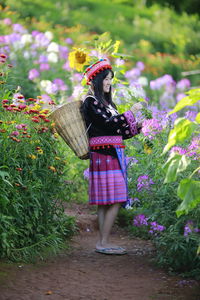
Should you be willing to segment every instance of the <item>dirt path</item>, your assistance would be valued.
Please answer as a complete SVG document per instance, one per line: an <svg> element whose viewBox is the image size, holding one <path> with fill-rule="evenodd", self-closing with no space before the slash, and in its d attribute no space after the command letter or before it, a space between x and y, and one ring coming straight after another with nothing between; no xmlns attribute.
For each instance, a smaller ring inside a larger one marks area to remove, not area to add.
<svg viewBox="0 0 200 300"><path fill-rule="evenodd" d="M61 254L44 262L41 262L34 265L27 265L21 264L11 265L0 263L0 300L109 300L200 300L200 287L199 282L192 280L183 280L183 278L176 276L170 276L164 271L155 267L150 261L154 250L150 242L137 239L132 240L120 229L115 226L112 236L112 241L122 246L126 246L128 251L128 255L118 256L112 256L95 253L94 248L97 232L96 215L86 206L77 206L72 209L67 209L68 213L78 216L80 232L73 240L70 252Z"/></svg>

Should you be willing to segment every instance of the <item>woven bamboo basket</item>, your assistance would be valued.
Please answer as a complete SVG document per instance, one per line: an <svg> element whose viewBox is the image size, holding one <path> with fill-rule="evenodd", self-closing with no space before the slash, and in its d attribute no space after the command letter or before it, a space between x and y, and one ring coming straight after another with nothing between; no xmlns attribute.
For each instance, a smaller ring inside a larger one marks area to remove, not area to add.
<svg viewBox="0 0 200 300"><path fill-rule="evenodd" d="M87 130L84 119L80 111L80 106L81 108L82 101L74 101L63 105L52 112L49 117L55 124L55 128L58 133L63 139L66 143L74 152L80 159L88 159L88 154L89 144L88 139Z"/></svg>

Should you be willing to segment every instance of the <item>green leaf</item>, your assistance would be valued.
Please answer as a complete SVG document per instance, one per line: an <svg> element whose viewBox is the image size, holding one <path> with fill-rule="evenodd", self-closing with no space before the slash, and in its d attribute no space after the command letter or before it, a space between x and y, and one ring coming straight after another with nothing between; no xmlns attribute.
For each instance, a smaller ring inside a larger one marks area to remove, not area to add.
<svg viewBox="0 0 200 300"><path fill-rule="evenodd" d="M163 154L167 152L171 147L178 143L180 143L184 141L191 136L197 126L198 125L194 123L187 119L183 118L178 118L175 122L174 127L170 132L169 134L168 141L167 145L164 147Z"/></svg>
<svg viewBox="0 0 200 300"><path fill-rule="evenodd" d="M165 178L164 183L168 183L173 182L176 180L177 176L178 173L183 172L187 168L191 161L188 157L184 155L180 155L174 152L170 155L170 156L166 162L163 167L166 172L166 176Z"/></svg>
<svg viewBox="0 0 200 300"><path fill-rule="evenodd" d="M0 176L4 182L10 185L11 186L13 185L6 179L9 178L9 173L5 171L0 171Z"/></svg>
<svg viewBox="0 0 200 300"><path fill-rule="evenodd" d="M169 114L170 115L176 112L177 112L182 109L186 106L190 106L193 105L200 100L200 89L194 89L189 91L186 93L190 95L183 98L178 102L174 108Z"/></svg>
<svg viewBox="0 0 200 300"><path fill-rule="evenodd" d="M199 125L200 123L200 113L198 113L195 120Z"/></svg>
<svg viewBox="0 0 200 300"><path fill-rule="evenodd" d="M200 205L200 181L196 181L192 179L188 178L184 178L186 179L182 179L180 183L178 188L177 195L183 200L182 202L177 209L176 213L178 217L182 215L182 214L186 214L191 210L197 206L199 203Z"/></svg>

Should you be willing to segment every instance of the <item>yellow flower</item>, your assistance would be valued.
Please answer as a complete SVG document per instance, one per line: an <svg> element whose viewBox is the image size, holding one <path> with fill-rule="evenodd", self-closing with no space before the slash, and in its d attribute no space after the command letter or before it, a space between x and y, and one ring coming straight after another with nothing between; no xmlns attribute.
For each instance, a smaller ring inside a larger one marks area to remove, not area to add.
<svg viewBox="0 0 200 300"><path fill-rule="evenodd" d="M56 156L55 158L56 160L60 160L61 158Z"/></svg>
<svg viewBox="0 0 200 300"><path fill-rule="evenodd" d="M28 157L34 160L35 158L36 160L36 156L32 154L28 155Z"/></svg>
<svg viewBox="0 0 200 300"><path fill-rule="evenodd" d="M51 171L56 172L56 168L52 166L47 167L51 170Z"/></svg>
<svg viewBox="0 0 200 300"><path fill-rule="evenodd" d="M88 64L90 60L90 58L87 53L80 49L74 48L74 51L70 52L69 55L69 64L72 69L76 69L78 71L82 71L84 66Z"/></svg>
<svg viewBox="0 0 200 300"><path fill-rule="evenodd" d="M49 111L49 109L44 109L39 112L42 114L44 114L42 113L47 114Z"/></svg>
<svg viewBox="0 0 200 300"><path fill-rule="evenodd" d="M151 154L152 152L152 148L150 147L146 144L144 144L144 152L147 154Z"/></svg>
<svg viewBox="0 0 200 300"><path fill-rule="evenodd" d="M59 133L55 133L53 134L54 138L56 138L57 139L59 135L57 134Z"/></svg>
<svg viewBox="0 0 200 300"><path fill-rule="evenodd" d="M41 149L39 149L37 150L38 154L43 154L43 150Z"/></svg>

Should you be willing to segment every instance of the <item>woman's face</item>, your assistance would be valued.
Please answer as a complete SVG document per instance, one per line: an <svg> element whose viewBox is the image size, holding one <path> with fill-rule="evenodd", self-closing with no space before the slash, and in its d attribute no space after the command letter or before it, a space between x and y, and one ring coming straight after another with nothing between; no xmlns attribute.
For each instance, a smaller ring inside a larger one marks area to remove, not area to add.
<svg viewBox="0 0 200 300"><path fill-rule="evenodd" d="M112 82L112 74L110 71L107 76L104 78L103 83L103 92L105 93L109 93Z"/></svg>

